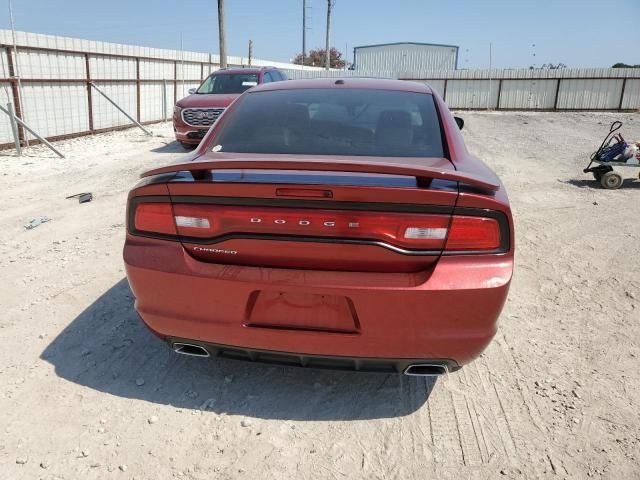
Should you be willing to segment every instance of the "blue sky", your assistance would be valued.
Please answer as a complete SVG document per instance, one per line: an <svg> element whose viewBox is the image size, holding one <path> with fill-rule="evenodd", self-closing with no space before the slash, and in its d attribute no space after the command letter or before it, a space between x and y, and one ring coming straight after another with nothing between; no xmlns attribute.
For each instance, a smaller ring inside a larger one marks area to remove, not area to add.
<svg viewBox="0 0 640 480"><path fill-rule="evenodd" d="M423 0L335 0L332 44L352 58L352 48L357 45L404 41L452 44L460 46L459 68L480 68L488 66L490 41L493 46L494 64L499 67L525 67L535 64L563 62L571 67L607 67L618 61L640 64L640 0L609 0L605 2L594 0L475 0L441 1ZM95 1L13 0L16 29L35 32L165 48L177 48L182 33L184 49L217 53L217 0L121 0ZM288 62L301 50L301 22L302 0L226 0L228 54L246 56L248 40L253 39L255 57ZM323 46L326 15L326 0L308 0L308 17L307 48ZM0 7L0 28L9 28L8 3L4 0Z"/></svg>

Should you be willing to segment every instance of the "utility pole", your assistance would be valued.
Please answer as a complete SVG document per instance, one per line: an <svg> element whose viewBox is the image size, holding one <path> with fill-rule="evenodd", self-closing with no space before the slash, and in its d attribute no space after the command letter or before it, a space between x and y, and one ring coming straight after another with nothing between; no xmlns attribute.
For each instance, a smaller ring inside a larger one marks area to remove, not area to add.
<svg viewBox="0 0 640 480"><path fill-rule="evenodd" d="M227 68L226 43L225 37L224 18L224 0L217 0L218 6L218 19L219 41L220 68Z"/></svg>
<svg viewBox="0 0 640 480"><path fill-rule="evenodd" d="M22 93L22 87L19 63L20 65L16 43L16 36L14 18L13 14L12 1L8 0L8 5L12 35L14 60L14 75L17 79L17 95L20 105L22 105L20 115L24 120L24 103ZM23 132L25 145L27 148L29 145L29 140L26 132ZM17 112L17 105L16 108L12 112Z"/></svg>
<svg viewBox="0 0 640 480"><path fill-rule="evenodd" d="M252 64L252 40L249 40L248 49L248 66L251 66Z"/></svg>
<svg viewBox="0 0 640 480"><path fill-rule="evenodd" d="M302 28L302 65L305 66L306 48L306 0L303 0L303 5Z"/></svg>
<svg viewBox="0 0 640 480"><path fill-rule="evenodd" d="M488 84L489 86L488 90L487 105L487 109L488 111L491 107L490 108L491 103L492 83L492 44L490 41L489 46L489 80Z"/></svg>
<svg viewBox="0 0 640 480"><path fill-rule="evenodd" d="M185 95L185 80L184 59L183 37L182 32L181 31L180 34L180 44L179 49L180 47L181 68L180 67L181 73L180 75L182 79L182 94L180 95Z"/></svg>
<svg viewBox="0 0 640 480"><path fill-rule="evenodd" d="M330 36L331 20L332 0L327 0L327 18L326 31L325 54L325 69L328 70L330 69Z"/></svg>

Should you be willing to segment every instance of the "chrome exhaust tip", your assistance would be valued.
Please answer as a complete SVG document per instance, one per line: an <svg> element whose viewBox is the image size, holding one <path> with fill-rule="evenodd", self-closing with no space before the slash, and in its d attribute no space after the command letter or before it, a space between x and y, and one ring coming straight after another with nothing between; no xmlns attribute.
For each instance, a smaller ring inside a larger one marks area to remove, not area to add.
<svg viewBox="0 0 640 480"><path fill-rule="evenodd" d="M432 364L428 364L413 364L406 367L403 373L409 376L417 376L436 377L441 376L448 373L448 369L446 365Z"/></svg>
<svg viewBox="0 0 640 480"><path fill-rule="evenodd" d="M174 352L184 355L199 357L209 357L210 355L208 351L203 347L199 345L190 344L178 342L172 344Z"/></svg>

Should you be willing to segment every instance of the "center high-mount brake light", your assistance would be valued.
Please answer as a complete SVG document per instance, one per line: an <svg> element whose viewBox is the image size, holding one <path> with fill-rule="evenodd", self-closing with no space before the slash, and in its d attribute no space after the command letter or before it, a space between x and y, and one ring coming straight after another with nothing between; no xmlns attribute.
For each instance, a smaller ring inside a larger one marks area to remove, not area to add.
<svg viewBox="0 0 640 480"><path fill-rule="evenodd" d="M434 214L422 214L391 212L378 212L274 207L234 206L207 204L175 204L150 202L137 204L134 220L135 230L144 233L153 233L170 236L214 241L218 238L230 235L301 237L314 237L350 240L376 241L400 248L422 251L497 251L501 245L500 224L495 218Z"/></svg>

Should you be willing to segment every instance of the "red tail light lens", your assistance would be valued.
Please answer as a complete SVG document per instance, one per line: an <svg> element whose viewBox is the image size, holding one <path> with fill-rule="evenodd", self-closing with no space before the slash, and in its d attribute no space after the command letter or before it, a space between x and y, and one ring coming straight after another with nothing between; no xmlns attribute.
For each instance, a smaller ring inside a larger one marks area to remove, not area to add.
<svg viewBox="0 0 640 480"><path fill-rule="evenodd" d="M497 220L492 218L465 216L453 216L446 245L446 250L451 251L478 250L494 250L499 248L501 244L501 240L499 224Z"/></svg>
<svg viewBox="0 0 640 480"><path fill-rule="evenodd" d="M481 251L499 250L501 246L500 224L496 218L412 213L301 209L274 207L229 206L205 204L178 204L147 202L135 206L134 225L136 231L197 238L212 239L232 234L285 235L380 241L397 247L414 250Z"/></svg>
<svg viewBox="0 0 640 480"><path fill-rule="evenodd" d="M396 246L419 250L439 250L443 248L450 217L444 215L342 211L338 210L319 210L270 207L264 208L210 205L176 204L174 210L179 235L201 238L211 238L234 233L331 237L345 239L358 239L377 240Z"/></svg>
<svg viewBox="0 0 640 480"><path fill-rule="evenodd" d="M171 204L167 203L150 203L142 203L138 204L135 213L135 218L134 222L136 230L144 232L157 233L163 234L176 235L176 230L174 221L174 217Z"/></svg>

